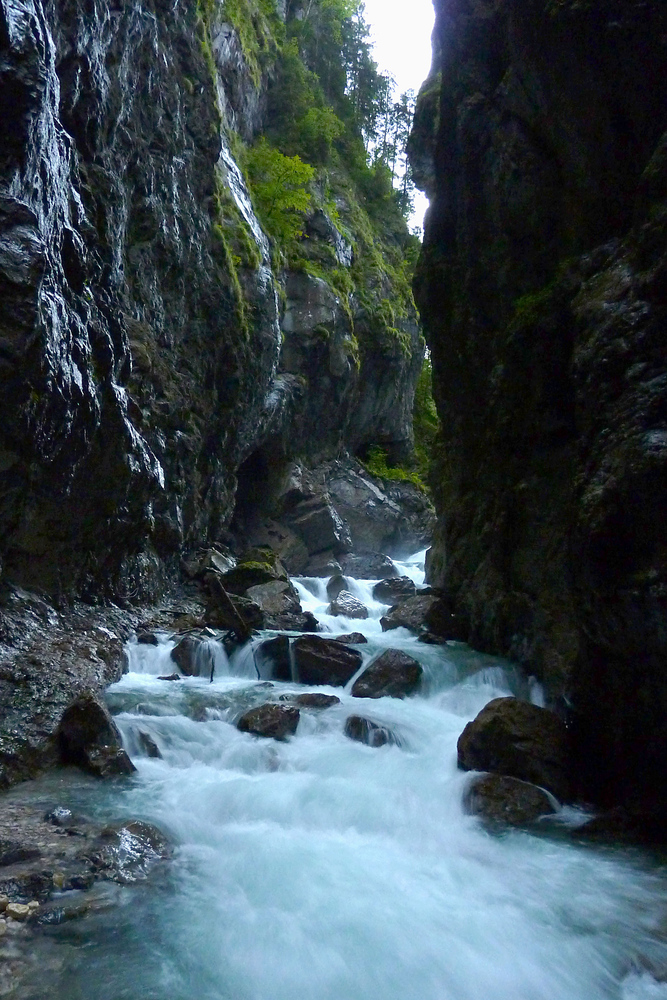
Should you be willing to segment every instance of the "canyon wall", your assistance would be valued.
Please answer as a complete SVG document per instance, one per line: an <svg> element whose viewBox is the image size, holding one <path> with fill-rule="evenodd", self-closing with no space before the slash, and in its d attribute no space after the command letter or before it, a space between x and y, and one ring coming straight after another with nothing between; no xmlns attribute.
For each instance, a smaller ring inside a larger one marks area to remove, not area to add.
<svg viewBox="0 0 667 1000"><path fill-rule="evenodd" d="M429 564L430 582L446 589L455 611L467 620L470 643L518 660L545 684L548 698L571 722L580 795L602 802L661 800L667 749L667 337L667 15L663 3L628 0L436 0L435 71L421 93L410 146L417 179L432 197L415 289L434 366L434 392L443 427L434 476L439 525Z"/></svg>
<svg viewBox="0 0 667 1000"><path fill-rule="evenodd" d="M254 0L231 4L108 0L0 0L0 575L7 581L65 601L68 597L150 599L164 589L185 551L223 538L234 511L238 469L248 478L260 465L287 463L293 456L314 460L379 443L400 457L412 450L412 401L424 346L408 284L398 292L388 277L400 266L402 234L386 237L363 215L344 169L338 178L348 197L325 191L305 219L302 268L295 272L268 241L255 213L239 157L266 125L268 97L285 31L285 6Z"/></svg>

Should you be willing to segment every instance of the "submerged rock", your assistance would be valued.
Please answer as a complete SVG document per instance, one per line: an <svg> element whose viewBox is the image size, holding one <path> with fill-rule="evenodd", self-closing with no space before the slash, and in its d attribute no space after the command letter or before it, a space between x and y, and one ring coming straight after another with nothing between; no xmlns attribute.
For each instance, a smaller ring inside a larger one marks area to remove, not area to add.
<svg viewBox="0 0 667 1000"><path fill-rule="evenodd" d="M416 595L416 587L413 581L408 577L386 578L374 586L372 594L376 601L390 605L396 605Z"/></svg>
<svg viewBox="0 0 667 1000"><path fill-rule="evenodd" d="M296 733L300 716L299 709L282 704L267 703L245 713L237 722L237 727L240 731L257 736L279 740L283 740Z"/></svg>
<svg viewBox="0 0 667 1000"><path fill-rule="evenodd" d="M383 631L404 627L414 632L418 632L424 628L426 616L429 611L438 600L434 595L417 595L390 609L388 613L380 619Z"/></svg>
<svg viewBox="0 0 667 1000"><path fill-rule="evenodd" d="M461 769L488 771L517 778L546 788L561 801L568 800L570 788L568 769L569 737L563 722L553 713L548 710L514 698L495 698L466 726L458 741L458 764Z"/></svg>
<svg viewBox="0 0 667 1000"><path fill-rule="evenodd" d="M132 773L136 770L122 746L120 733L107 709L92 692L83 692L64 712L58 730L58 739L63 763L76 764L98 776L105 777Z"/></svg>
<svg viewBox="0 0 667 1000"><path fill-rule="evenodd" d="M172 848L165 835L154 825L141 821L132 820L106 826L100 833L93 845L90 857L96 876L126 885L145 880L154 866L160 861L170 856Z"/></svg>
<svg viewBox="0 0 667 1000"><path fill-rule="evenodd" d="M342 590L329 606L328 613L335 616L341 616L354 619L367 619L369 615L368 610L357 598L348 591Z"/></svg>
<svg viewBox="0 0 667 1000"><path fill-rule="evenodd" d="M353 697L379 698L384 696L402 698L414 692L420 684L424 669L416 660L400 650L388 649L372 662L354 683L351 693Z"/></svg>
<svg viewBox="0 0 667 1000"><path fill-rule="evenodd" d="M346 736L355 741L360 742L372 747L378 747L389 744L398 745L398 740L391 730L382 725L360 716L349 716L346 722L344 731Z"/></svg>
<svg viewBox="0 0 667 1000"><path fill-rule="evenodd" d="M154 739L146 732L140 730L138 734L139 741L146 753L148 757L156 759L162 759L162 754Z"/></svg>
<svg viewBox="0 0 667 1000"><path fill-rule="evenodd" d="M335 640L316 636L302 636L293 641L293 654L299 682L314 685L344 686L358 670L362 662L361 653L346 646Z"/></svg>
<svg viewBox="0 0 667 1000"><path fill-rule="evenodd" d="M480 816L487 820L520 826L534 821L543 815L552 814L556 811L548 794L541 788L513 777L497 774L487 774L473 781L464 794L464 807L470 814Z"/></svg>

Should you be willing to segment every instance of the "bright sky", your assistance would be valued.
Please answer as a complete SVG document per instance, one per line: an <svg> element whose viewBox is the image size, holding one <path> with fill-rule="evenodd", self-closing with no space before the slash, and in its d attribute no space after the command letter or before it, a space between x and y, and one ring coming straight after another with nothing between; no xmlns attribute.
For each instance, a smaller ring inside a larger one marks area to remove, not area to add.
<svg viewBox="0 0 667 1000"><path fill-rule="evenodd" d="M405 0L363 0L365 7L365 19L371 27L374 44L374 55L380 71L389 73L395 78L397 85L397 96L409 89L417 92L428 74L431 63L431 34L434 22L434 12L432 0L411 0L407 6ZM428 202L422 192L415 192L415 212L410 221L411 226L421 226Z"/></svg>

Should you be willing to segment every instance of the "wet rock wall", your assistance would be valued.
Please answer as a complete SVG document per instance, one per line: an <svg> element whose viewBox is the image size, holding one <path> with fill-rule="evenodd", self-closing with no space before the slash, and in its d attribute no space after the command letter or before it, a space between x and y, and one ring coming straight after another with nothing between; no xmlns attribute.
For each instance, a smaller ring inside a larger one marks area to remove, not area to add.
<svg viewBox="0 0 667 1000"><path fill-rule="evenodd" d="M425 89L411 142L422 176L431 184L424 162L432 151L435 182L416 290L434 365L436 399L443 426L436 481L439 528L430 559L430 582L446 587L476 646L515 657L546 684L549 699L569 718L577 747L576 766L581 795L605 801L663 799L661 774L666 757L667 570L664 507L667 496L666 241L667 24L663 4L610 0L595 4L537 0L481 2L439 0L435 31L443 82L437 103L433 97L433 77Z"/></svg>

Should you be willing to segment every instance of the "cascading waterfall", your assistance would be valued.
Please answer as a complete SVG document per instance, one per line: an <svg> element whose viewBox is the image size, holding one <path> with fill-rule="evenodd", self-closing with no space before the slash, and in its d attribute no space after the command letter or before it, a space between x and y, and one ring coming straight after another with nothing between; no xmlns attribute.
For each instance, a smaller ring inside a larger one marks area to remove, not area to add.
<svg viewBox="0 0 667 1000"><path fill-rule="evenodd" d="M60 946L69 948L66 974L49 988L55 1000L120 1000L125 997L176 1000L412 1000L655 1000L667 997L658 970L667 968L665 876L658 862L639 852L578 845L568 832L585 817L571 808L542 821L535 832L492 833L463 811L462 798L471 777L456 769L456 741L465 724L493 697L515 693L540 700L539 685L527 685L506 662L459 645L427 646L404 630L382 633L379 618L387 607L373 601L370 581L350 581L350 590L369 607L370 618L362 621L329 616L324 580L295 580L305 610L312 610L331 634L363 631L369 642L358 647L366 663L386 647L406 649L425 666L422 692L405 700L351 698L348 688L318 688L342 700L326 711L302 710L297 735L282 744L240 733L234 723L247 708L305 688L292 682L270 684L258 677L251 643L228 658L210 644L216 667L212 684L206 673L174 683L156 679L175 670L166 636L158 646L128 645L129 673L109 691L109 702L130 750L139 751L138 732L146 732L159 748L163 759L134 756L139 772L131 781L68 792L102 815L139 815L169 831L178 847L163 882L132 890L124 905L88 921L84 948L74 929L61 928ZM360 713L397 734L398 744L374 748L349 740L342 732L348 715ZM423 583L423 555L398 566L399 572Z"/></svg>

